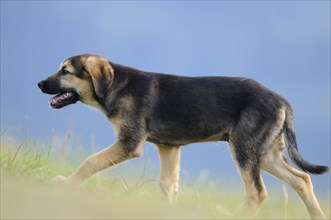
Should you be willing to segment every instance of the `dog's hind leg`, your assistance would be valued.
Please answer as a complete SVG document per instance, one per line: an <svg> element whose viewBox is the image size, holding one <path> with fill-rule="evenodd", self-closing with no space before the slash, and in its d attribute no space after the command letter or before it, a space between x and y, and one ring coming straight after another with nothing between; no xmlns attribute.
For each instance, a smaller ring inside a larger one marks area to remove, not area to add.
<svg viewBox="0 0 331 220"><path fill-rule="evenodd" d="M176 195L178 191L179 171L180 169L180 147L178 146L167 146L157 145L159 154L160 156L160 187L162 192L166 197L169 202L173 202L175 199Z"/></svg>
<svg viewBox="0 0 331 220"><path fill-rule="evenodd" d="M260 208L266 199L268 194L260 173L260 160L261 154L269 136L270 136L269 131L271 124L259 115L255 115L254 112L247 111L242 113L240 120L238 121L229 138L229 146L233 159L236 164L245 186L246 194L246 199L244 205L246 207L255 214Z"/></svg>
<svg viewBox="0 0 331 220"><path fill-rule="evenodd" d="M241 176L243 180L245 186L246 194L245 206L249 208L254 212L257 212L263 204L267 197L267 191L264 184L263 180L260 174L260 170L258 166L255 165L247 169L243 168L239 168Z"/></svg>
<svg viewBox="0 0 331 220"><path fill-rule="evenodd" d="M230 141L230 147L232 154L237 166L245 187L246 194L246 198L243 206L253 213L253 215L258 212L258 211L266 199L267 197L267 191L260 173L260 168L258 162L254 159L249 159L249 157L254 155L243 155L245 152L241 152L242 156L246 157L248 159L244 165L242 161L238 161L238 154L235 153L233 143L232 145Z"/></svg>
<svg viewBox="0 0 331 220"><path fill-rule="evenodd" d="M283 141L283 133L280 136L276 138L272 146L267 153L263 158L261 162L261 168L267 172L284 181L290 185L299 195L305 204L311 217L314 219L325 219L325 216L322 211L313 190L313 186L309 175L294 168L288 163L283 155L283 148L284 150Z"/></svg>

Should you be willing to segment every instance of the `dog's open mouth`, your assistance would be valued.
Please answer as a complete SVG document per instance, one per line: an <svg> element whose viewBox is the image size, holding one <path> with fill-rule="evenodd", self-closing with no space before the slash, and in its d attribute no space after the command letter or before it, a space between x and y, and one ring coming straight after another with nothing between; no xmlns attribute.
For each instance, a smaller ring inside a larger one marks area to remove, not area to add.
<svg viewBox="0 0 331 220"><path fill-rule="evenodd" d="M49 103L51 107L57 109L61 108L70 104L76 103L79 99L79 95L76 92L72 91L65 91L67 92L60 93L54 97L50 99Z"/></svg>

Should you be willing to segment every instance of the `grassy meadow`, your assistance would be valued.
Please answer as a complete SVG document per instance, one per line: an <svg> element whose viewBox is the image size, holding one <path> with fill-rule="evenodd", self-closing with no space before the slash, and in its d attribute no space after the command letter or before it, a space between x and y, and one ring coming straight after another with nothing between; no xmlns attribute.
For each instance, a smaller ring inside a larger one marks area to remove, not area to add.
<svg viewBox="0 0 331 220"><path fill-rule="evenodd" d="M84 157L84 151L75 151L75 153L68 153L66 147L66 141L56 141L54 137L48 144L27 139L21 142L1 134L1 153L0 157L1 179L1 202L0 219L7 219L246 219L250 216L238 210L244 198L243 189L234 187L221 188L216 182L205 187L199 186L193 182L181 182L178 196L175 204L168 204L160 193L157 177L149 178L148 172L141 176L136 178L122 172L121 168L117 167L97 175L79 187L51 184L50 179L59 174L66 176L72 173L78 165L67 162L78 157L77 161L82 161ZM284 191L280 194L269 189L269 197L262 209L255 215L253 219L309 219L309 215L299 197L284 187ZM330 195L319 196L322 208L330 219Z"/></svg>

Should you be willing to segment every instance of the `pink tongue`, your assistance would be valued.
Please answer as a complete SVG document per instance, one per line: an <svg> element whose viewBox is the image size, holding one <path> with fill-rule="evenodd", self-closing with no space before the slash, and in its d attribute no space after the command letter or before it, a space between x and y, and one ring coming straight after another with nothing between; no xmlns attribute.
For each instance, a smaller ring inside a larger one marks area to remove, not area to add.
<svg viewBox="0 0 331 220"><path fill-rule="evenodd" d="M54 97L50 99L50 103L53 104L60 103L64 100L72 97L72 93L70 92L67 92L59 94Z"/></svg>

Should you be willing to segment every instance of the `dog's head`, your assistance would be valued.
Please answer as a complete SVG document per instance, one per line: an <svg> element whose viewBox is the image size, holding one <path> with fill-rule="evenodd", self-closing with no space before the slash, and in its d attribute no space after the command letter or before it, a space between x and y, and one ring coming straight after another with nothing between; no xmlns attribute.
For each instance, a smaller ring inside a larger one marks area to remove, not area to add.
<svg viewBox="0 0 331 220"><path fill-rule="evenodd" d="M102 99L111 86L114 75L114 71L108 60L100 56L87 54L67 58L60 66L59 70L57 72L46 79L38 83L38 87L45 93L50 94L56 94L49 102L51 107L58 109L78 101L88 104L93 105L96 99Z"/></svg>

